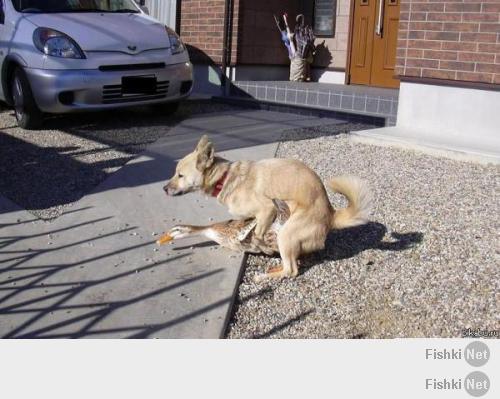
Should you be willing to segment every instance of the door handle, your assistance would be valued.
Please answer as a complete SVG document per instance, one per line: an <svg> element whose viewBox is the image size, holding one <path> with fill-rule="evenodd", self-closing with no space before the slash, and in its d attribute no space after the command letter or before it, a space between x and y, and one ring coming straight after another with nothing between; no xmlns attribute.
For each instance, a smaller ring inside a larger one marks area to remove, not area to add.
<svg viewBox="0 0 500 399"><path fill-rule="evenodd" d="M377 22L375 30L376 35L382 37L383 30L384 10L385 0L379 0L378 6L379 5L378 13Z"/></svg>

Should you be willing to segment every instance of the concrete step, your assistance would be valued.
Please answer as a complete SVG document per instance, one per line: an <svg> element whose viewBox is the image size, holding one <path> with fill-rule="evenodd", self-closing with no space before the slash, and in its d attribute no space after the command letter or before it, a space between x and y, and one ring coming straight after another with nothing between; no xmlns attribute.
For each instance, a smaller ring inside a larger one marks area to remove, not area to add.
<svg viewBox="0 0 500 399"><path fill-rule="evenodd" d="M394 126L396 122L399 90L361 86L306 82L268 81L237 81L232 84L229 95L230 99L244 99L253 101L319 110L338 112L349 115L364 116L383 120L385 126Z"/></svg>
<svg viewBox="0 0 500 399"><path fill-rule="evenodd" d="M476 140L471 136L466 137L458 135L452 139L448 136L441 136L438 134L415 129L415 130L403 127L385 127L383 128L352 132L353 140L364 143L379 145L392 146L401 148L417 150L431 155L440 156L456 160L469 161L485 164L500 164L500 138L491 139L487 143L483 140Z"/></svg>

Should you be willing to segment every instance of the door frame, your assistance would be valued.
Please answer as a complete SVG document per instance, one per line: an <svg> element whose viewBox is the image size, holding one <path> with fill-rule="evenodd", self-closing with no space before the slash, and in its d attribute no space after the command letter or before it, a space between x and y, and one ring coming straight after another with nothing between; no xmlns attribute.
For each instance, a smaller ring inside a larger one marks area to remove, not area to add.
<svg viewBox="0 0 500 399"><path fill-rule="evenodd" d="M354 23L354 18L355 0L350 0L349 23L348 35L347 46L347 59L346 63L345 84L347 85L351 84L350 80L351 56L352 50L352 46Z"/></svg>

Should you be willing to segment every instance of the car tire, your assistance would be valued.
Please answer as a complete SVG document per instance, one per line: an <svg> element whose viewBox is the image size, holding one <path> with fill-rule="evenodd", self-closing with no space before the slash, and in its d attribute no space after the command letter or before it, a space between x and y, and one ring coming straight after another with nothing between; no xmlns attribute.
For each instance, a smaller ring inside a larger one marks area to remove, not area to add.
<svg viewBox="0 0 500 399"><path fill-rule="evenodd" d="M175 112L179 109L180 103L178 102L171 102L167 103L155 104L151 106L152 111L156 114L159 115L169 116L175 114Z"/></svg>
<svg viewBox="0 0 500 399"><path fill-rule="evenodd" d="M14 70L11 90L12 96L12 101L14 106L15 114L18 124L21 128L31 130L37 129L41 127L43 123L43 114L38 107L36 103L27 77L23 69L18 67Z"/></svg>

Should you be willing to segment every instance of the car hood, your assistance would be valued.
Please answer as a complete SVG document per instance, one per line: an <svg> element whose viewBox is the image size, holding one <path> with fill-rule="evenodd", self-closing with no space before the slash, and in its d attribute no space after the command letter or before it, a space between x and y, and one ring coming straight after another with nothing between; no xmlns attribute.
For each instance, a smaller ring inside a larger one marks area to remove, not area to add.
<svg viewBox="0 0 500 399"><path fill-rule="evenodd" d="M130 54L137 54L148 50L170 48L170 43L164 25L148 16L141 14L97 13L55 13L53 14L30 14L26 18L35 25L39 27L45 27L57 30L68 35L77 42L83 51L103 51L122 52Z"/></svg>

